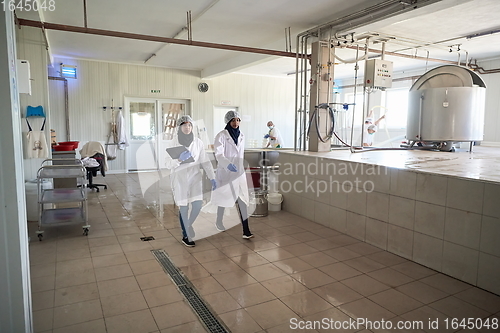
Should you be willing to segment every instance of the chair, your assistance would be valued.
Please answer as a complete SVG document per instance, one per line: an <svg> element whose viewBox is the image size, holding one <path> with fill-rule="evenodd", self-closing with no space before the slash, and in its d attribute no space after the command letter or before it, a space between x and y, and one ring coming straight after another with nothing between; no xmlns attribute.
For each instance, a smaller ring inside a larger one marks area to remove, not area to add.
<svg viewBox="0 0 500 333"><path fill-rule="evenodd" d="M107 189L107 185L103 184L99 184L93 183L93 177L97 176L97 174L99 171L104 178L105 176L105 172L107 169L107 159L104 148L99 142L94 141L90 141L85 144L80 151L80 154L82 158L88 157L93 158L99 163L99 166L93 167L85 167L87 171L87 179L88 181L87 188L94 189L99 193L99 186L104 187L104 189Z"/></svg>

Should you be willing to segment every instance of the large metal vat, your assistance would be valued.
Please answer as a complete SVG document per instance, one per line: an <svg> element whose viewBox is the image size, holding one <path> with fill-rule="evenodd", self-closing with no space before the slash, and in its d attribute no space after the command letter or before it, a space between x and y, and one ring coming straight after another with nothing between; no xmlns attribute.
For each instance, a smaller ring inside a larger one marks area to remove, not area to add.
<svg viewBox="0 0 500 333"><path fill-rule="evenodd" d="M455 65L444 65L429 71L418 79L410 89L406 137L411 142L426 142L441 143L448 148L452 142L463 142L482 141L483 137L486 85L478 74L467 68Z"/></svg>

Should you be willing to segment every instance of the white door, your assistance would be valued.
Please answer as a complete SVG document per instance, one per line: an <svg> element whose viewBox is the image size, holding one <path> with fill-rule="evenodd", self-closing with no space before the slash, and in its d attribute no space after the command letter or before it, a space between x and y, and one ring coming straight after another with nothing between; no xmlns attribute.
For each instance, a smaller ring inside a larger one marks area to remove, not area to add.
<svg viewBox="0 0 500 333"><path fill-rule="evenodd" d="M157 170L163 167L164 155L168 140L172 139L178 117L185 114L189 114L189 100L172 100L162 99L162 100L142 98L126 98L125 101L126 108L125 112L129 120L129 145L127 160L127 171L146 171Z"/></svg>
<svg viewBox="0 0 500 333"><path fill-rule="evenodd" d="M214 136L218 133L225 128L226 124L224 120L224 117L227 112L231 110L238 111L238 107L224 106L214 106L214 110L213 127Z"/></svg>

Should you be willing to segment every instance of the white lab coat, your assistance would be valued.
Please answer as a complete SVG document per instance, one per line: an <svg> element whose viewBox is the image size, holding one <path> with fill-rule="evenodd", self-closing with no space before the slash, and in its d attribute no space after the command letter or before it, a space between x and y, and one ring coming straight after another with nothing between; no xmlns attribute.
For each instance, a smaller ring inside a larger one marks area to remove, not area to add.
<svg viewBox="0 0 500 333"><path fill-rule="evenodd" d="M117 143L120 150L124 150L125 148L129 146L125 125L124 118L122 113L120 109L116 116L116 129L118 142L115 143Z"/></svg>
<svg viewBox="0 0 500 333"><path fill-rule="evenodd" d="M274 140L270 138L269 137L271 149L272 148L276 148L279 145L282 149L284 146L283 139L279 130L274 126L269 132L269 135L277 138Z"/></svg>
<svg viewBox="0 0 500 333"><path fill-rule="evenodd" d="M237 146L234 142L228 131L224 129L215 136L214 143L215 157L217 161L216 177L217 185L217 189L212 192L211 204L216 206L225 207L232 207L239 196L246 205L249 206L249 194L247 180L244 167L244 134L240 132ZM237 166L237 172L231 172L226 168L231 163Z"/></svg>
<svg viewBox="0 0 500 333"><path fill-rule="evenodd" d="M188 148L195 162L183 164L176 159L172 159L168 153L166 153L165 166L171 170L170 179L175 203L179 206L186 206L193 201L203 200L203 187L201 167L204 169L209 179L215 179L215 175L210 161L205 151L203 142L198 138L194 137L192 142ZM176 133L173 140L170 143L169 147L181 146Z"/></svg>

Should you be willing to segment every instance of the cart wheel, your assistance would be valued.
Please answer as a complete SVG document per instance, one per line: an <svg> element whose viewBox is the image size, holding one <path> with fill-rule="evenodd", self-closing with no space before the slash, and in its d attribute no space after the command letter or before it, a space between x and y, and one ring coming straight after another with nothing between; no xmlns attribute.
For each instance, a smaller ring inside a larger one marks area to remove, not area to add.
<svg viewBox="0 0 500 333"><path fill-rule="evenodd" d="M84 228L84 230L83 235L88 236L89 229L88 228Z"/></svg>
<svg viewBox="0 0 500 333"><path fill-rule="evenodd" d="M42 241L43 235L44 234L39 233L41 234L38 234L39 241Z"/></svg>
<svg viewBox="0 0 500 333"><path fill-rule="evenodd" d="M99 192L100 191L98 187L96 187L96 192Z"/></svg>

